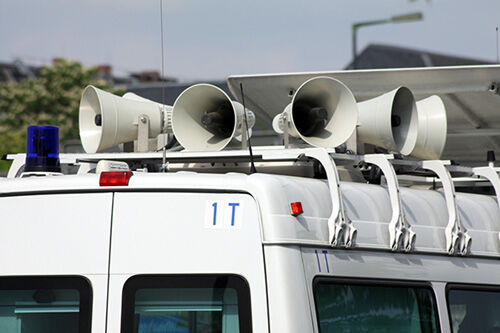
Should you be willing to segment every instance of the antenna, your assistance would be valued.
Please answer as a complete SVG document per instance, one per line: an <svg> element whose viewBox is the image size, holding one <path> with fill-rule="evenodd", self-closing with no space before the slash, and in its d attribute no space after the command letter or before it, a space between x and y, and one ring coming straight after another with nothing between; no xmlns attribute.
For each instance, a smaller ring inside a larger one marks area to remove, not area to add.
<svg viewBox="0 0 500 333"><path fill-rule="evenodd" d="M499 63L499 53L498 36L498 31L499 29L497 25L496 27L496 62Z"/></svg>
<svg viewBox="0 0 500 333"><path fill-rule="evenodd" d="M246 134L246 138L248 142L248 146L250 155L250 160L251 164L250 173L256 173L257 171L254 164L254 160L251 143L248 127L247 114L245 105L243 87L242 83L240 83L240 89L242 98L242 102L244 113L245 128Z"/></svg>
<svg viewBox="0 0 500 333"><path fill-rule="evenodd" d="M161 53L161 72L160 83L164 76L164 47L163 24L163 0L159 0L160 2L160 19ZM166 173L166 151L168 143L163 140L162 157L162 163L161 170ZM166 114L164 109L165 107L165 82L162 82L161 88L162 92L162 115ZM164 138L166 137L168 142L168 134L161 134ZM165 121L165 119L162 120Z"/></svg>

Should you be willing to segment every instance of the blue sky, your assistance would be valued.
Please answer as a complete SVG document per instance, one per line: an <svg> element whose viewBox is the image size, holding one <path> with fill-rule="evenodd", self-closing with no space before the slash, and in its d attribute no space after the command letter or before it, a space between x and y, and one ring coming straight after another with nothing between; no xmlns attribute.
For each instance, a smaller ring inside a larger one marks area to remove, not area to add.
<svg viewBox="0 0 500 333"><path fill-rule="evenodd" d="M420 11L425 15L423 21L370 27L359 30L358 51L371 43L382 43L492 61L496 61L496 26L500 24L500 1L468 0L379 0L310 0L306 1L284 0L204 0L163 0L165 51L165 73L185 81L196 80L222 79L232 74L328 70L342 69L351 60L351 23L384 18L409 12ZM109 63L117 74L145 70L161 70L159 0L44 0L0 0L0 61L11 61L17 57L31 64L49 63L53 57L65 57L81 61L86 65Z"/></svg>

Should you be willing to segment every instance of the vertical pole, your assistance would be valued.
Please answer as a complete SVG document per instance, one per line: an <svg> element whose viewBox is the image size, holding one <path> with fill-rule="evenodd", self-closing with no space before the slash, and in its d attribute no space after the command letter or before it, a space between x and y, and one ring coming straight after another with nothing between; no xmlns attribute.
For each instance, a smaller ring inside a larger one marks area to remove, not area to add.
<svg viewBox="0 0 500 333"><path fill-rule="evenodd" d="M356 25L352 25L352 65L352 69L356 69L357 68L356 64L357 60L357 27Z"/></svg>
<svg viewBox="0 0 500 333"><path fill-rule="evenodd" d="M499 52L498 47L499 49L498 36L498 31L499 29L497 25L496 30L496 62L498 65L499 61Z"/></svg>

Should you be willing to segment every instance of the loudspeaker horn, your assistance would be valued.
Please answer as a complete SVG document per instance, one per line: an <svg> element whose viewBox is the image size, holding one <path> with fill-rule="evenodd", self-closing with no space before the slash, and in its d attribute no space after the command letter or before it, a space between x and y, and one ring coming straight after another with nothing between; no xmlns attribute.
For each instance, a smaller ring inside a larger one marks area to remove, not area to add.
<svg viewBox="0 0 500 333"><path fill-rule="evenodd" d="M131 92L126 92L122 97L127 99L132 100L143 102L153 103L163 108L167 111L171 111L172 110L172 106L164 104L159 103L149 99L143 97Z"/></svg>
<svg viewBox="0 0 500 333"><path fill-rule="evenodd" d="M165 127L163 131L161 132L166 133L172 133L172 125L171 127L172 121L171 122L172 111L173 107L170 105L162 104L143 97L131 92L127 92L121 97L131 100L133 100L142 102L153 103L158 106L161 112L162 117L162 123L163 123Z"/></svg>
<svg viewBox="0 0 500 333"><path fill-rule="evenodd" d="M358 109L355 98L351 91L341 81L328 77L316 77L308 80L299 87L293 96L291 102L282 113L277 115L273 120L273 128L277 133L283 134L286 125L289 135L300 138L307 143L314 146L332 148L340 145L346 141L352 134L356 126L358 114ZM286 115L286 123L284 120Z"/></svg>
<svg viewBox="0 0 500 333"><path fill-rule="evenodd" d="M186 150L193 151L215 151L222 150L232 139L241 137L242 133L242 126L244 119L244 108L240 103L231 100L229 96L221 89L213 85L207 84L196 84L183 91L176 100L173 106L172 113L172 122L173 132L177 140ZM247 117L249 131L251 136L251 129L255 123L255 116L253 112L247 109L246 113Z"/></svg>
<svg viewBox="0 0 500 333"><path fill-rule="evenodd" d="M415 147L411 153L412 156L422 159L439 159L443 151L446 142L447 128L447 120L446 109L443 102L439 96L433 95L416 103L418 114L418 134Z"/></svg>
<svg viewBox="0 0 500 333"><path fill-rule="evenodd" d="M417 141L418 129L418 117L416 104L412 93L407 87L399 87L389 92L369 100L358 103L359 113L359 117L357 133L359 141L385 148L390 151L398 152L404 155L409 155L414 149Z"/></svg>
<svg viewBox="0 0 500 333"><path fill-rule="evenodd" d="M145 114L149 119L150 123L149 130L149 137L154 138L163 131L162 113L158 106L153 102L144 102L120 97L92 86L87 86L84 91L80 102L79 115L79 126L80 136L84 150L88 153L95 153L122 143L132 141L137 139L138 131L138 117Z"/></svg>

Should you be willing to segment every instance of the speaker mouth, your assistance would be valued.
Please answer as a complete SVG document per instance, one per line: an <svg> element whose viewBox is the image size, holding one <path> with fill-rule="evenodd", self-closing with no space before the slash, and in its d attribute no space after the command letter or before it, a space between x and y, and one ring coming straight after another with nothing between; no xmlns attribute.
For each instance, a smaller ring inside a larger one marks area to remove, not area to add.
<svg viewBox="0 0 500 333"><path fill-rule="evenodd" d="M312 136L317 133L325 129L327 123L328 113L327 108L323 106L311 106L307 103L303 102L297 102L294 108L293 116L295 124L298 130L303 136L307 137Z"/></svg>
<svg viewBox="0 0 500 333"><path fill-rule="evenodd" d="M400 87L396 92L393 102L391 112L391 127L392 133L397 150L404 155L409 155L414 148L416 143L418 131L418 118L415 101L412 93L407 87Z"/></svg>
<svg viewBox="0 0 500 333"><path fill-rule="evenodd" d="M175 101L172 112L172 127L174 134L179 142L186 150L195 151L215 151L223 149L231 140L235 134L236 130L237 116L234 104L226 93L221 89L215 86L208 84L196 84L183 91Z"/></svg>
<svg viewBox="0 0 500 333"><path fill-rule="evenodd" d="M101 139L103 118L101 106L96 88L92 86L87 86L84 91L80 102L79 123L79 131L81 140L85 151L89 153L94 153L98 151L100 145Z"/></svg>
<svg viewBox="0 0 500 333"><path fill-rule="evenodd" d="M224 139L229 137L233 134L235 118L234 117L234 112L232 106L230 102L224 102L214 108L204 111L201 120L202 126L208 131L218 138Z"/></svg>
<svg viewBox="0 0 500 333"><path fill-rule="evenodd" d="M351 91L341 81L328 77L315 77L302 84L297 90L292 100L291 107L291 115L292 121L298 135L307 143L314 146L332 148L338 146L346 141L352 134L356 126L358 115L358 111L356 101Z"/></svg>

